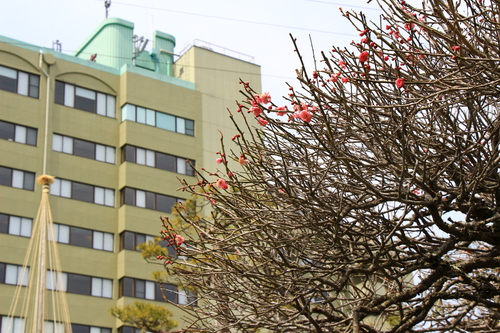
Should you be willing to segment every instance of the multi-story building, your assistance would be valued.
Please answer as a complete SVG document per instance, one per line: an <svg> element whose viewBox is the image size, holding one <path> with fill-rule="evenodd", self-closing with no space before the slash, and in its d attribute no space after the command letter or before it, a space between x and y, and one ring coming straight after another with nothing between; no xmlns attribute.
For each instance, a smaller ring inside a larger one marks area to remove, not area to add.
<svg viewBox="0 0 500 333"><path fill-rule="evenodd" d="M35 178L44 173L57 177L50 190L50 201L72 324L74 332L129 332L108 310L113 306L129 304L138 299L169 305L163 301L152 274L160 266L148 265L136 250L136 245L158 235L161 226L159 216L169 214L174 203L188 198L178 190L180 178L194 182L193 171L189 163L215 168L215 153L220 147L219 129L230 136L234 134L226 109L233 108L235 99L239 99L239 78L250 81L256 89L260 89L260 67L251 62L203 47L192 46L174 62L175 37L155 30L150 51L143 50L144 41L134 36L133 23L111 17L105 20L72 56L0 36L0 318L6 318L26 251L41 198L41 186L35 183ZM170 301L183 304L188 298L175 284L170 284ZM170 306L176 320L181 321L181 311Z"/></svg>

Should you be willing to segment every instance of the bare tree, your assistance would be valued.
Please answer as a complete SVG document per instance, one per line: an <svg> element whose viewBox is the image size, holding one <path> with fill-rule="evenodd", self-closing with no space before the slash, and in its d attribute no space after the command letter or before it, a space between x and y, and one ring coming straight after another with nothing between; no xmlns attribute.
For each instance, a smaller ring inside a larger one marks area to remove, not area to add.
<svg viewBox="0 0 500 333"><path fill-rule="evenodd" d="M499 137L500 123L497 105L500 94L500 6L497 0L433 1L419 9L403 1L384 0L380 4L383 11L380 23L368 22L363 14L346 11L344 15L359 32L361 41L354 41L349 48L334 47L315 61L316 69L299 69L300 90L290 87L290 108L273 105L268 94L256 95L248 83L242 83L245 99L230 116L243 119L235 122L236 134L232 139L239 149L227 151L224 138L218 157L221 167L215 174L199 169L199 184L184 184L184 190L200 194L212 204L211 218L190 218L188 214L180 214L192 231L180 239L166 218L163 234L178 246L182 259L168 259L167 270L196 291L201 300L190 311L194 317L190 331L222 332L226 331L255 332L500 332L500 304L500 214ZM254 115L262 126L253 126L250 120ZM234 166L239 163L243 171Z"/></svg>

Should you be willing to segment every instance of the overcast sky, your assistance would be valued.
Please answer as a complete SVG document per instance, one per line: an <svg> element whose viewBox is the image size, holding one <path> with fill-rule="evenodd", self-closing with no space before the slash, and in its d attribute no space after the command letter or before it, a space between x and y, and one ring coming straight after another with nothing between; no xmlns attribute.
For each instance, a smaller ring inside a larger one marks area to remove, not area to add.
<svg viewBox="0 0 500 333"><path fill-rule="evenodd" d="M339 8L361 10L371 16L381 13L374 1L368 4L362 0L338 1L326 0L188 0L112 0L108 17L117 17L133 22L135 26L135 34L151 39L152 31L157 30L174 35L177 44L174 52L178 53L197 39L249 55L255 58L255 63L262 66L263 91L268 91L276 97L287 94L286 81L293 83L295 69L299 67L289 35L290 32L298 39L303 53L310 55L310 34L316 51L329 50L332 45L347 45L353 40L360 40L358 34L340 14ZM105 17L104 0L0 0L0 34L12 38L51 49L53 40L60 40L63 52L71 54L89 36Z"/></svg>

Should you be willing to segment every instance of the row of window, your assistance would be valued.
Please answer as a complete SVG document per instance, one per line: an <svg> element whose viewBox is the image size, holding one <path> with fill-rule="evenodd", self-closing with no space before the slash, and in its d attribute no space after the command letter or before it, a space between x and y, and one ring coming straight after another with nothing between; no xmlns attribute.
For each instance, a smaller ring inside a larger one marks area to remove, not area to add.
<svg viewBox="0 0 500 333"><path fill-rule="evenodd" d="M105 188L63 179L56 178L54 182L50 187L50 194L53 195L96 204L114 207L115 193L113 189ZM132 205L138 207L156 210L168 213L172 212L172 207L178 202L184 202L184 199L169 196L157 193L126 187L121 190L121 205ZM3 167L0 167L0 185L2 185L29 190L34 190L34 183L35 173Z"/></svg>
<svg viewBox="0 0 500 333"><path fill-rule="evenodd" d="M56 81L55 88L55 103L104 116L108 117L115 118L115 108L116 100L115 96L84 88L71 84L59 81ZM189 119L184 118L149 109L129 104L125 104L122 108L122 121L128 120L168 130L187 135L194 136L194 121ZM0 66L0 90L3 90L39 99L40 76L3 66Z"/></svg>
<svg viewBox="0 0 500 333"><path fill-rule="evenodd" d="M101 278L77 274L63 272L56 275L56 273L51 271L47 271L46 276L46 288L50 290L59 290L77 294L108 298L112 298L112 280ZM0 263L0 283L4 284L28 286L29 266L25 269L21 266L13 264Z"/></svg>
<svg viewBox="0 0 500 333"><path fill-rule="evenodd" d="M178 198L173 197L161 194L132 188L126 187L121 190L121 205L130 205L143 208L151 209L168 213L171 213L173 207L176 203L185 201L184 199Z"/></svg>
<svg viewBox="0 0 500 333"><path fill-rule="evenodd" d="M16 333L25 331L25 318L16 317L0 316L0 333ZM112 332L111 328L107 328L97 327L85 325L75 324L71 324L72 332L75 333L110 333ZM64 333L64 328L62 323L58 323L54 325L54 322L50 321L45 321L43 331L45 333Z"/></svg>
<svg viewBox="0 0 500 333"><path fill-rule="evenodd" d="M104 116L108 117L115 118L115 98L114 96L102 93L92 90L76 86L72 84L56 81L55 90L55 103Z"/></svg>
<svg viewBox="0 0 500 333"><path fill-rule="evenodd" d="M52 237L52 233L49 232L48 239L56 241L60 243L113 252L114 237L112 233L108 233L82 228L55 223L53 225L54 237ZM26 237L31 237L33 220L30 218L15 216L0 213L0 233Z"/></svg>
<svg viewBox="0 0 500 333"><path fill-rule="evenodd" d="M113 147L95 143L88 141L57 134L53 134L52 147L53 151L61 152L91 159L113 164L115 163L115 148Z"/></svg>
<svg viewBox="0 0 500 333"><path fill-rule="evenodd" d="M20 143L25 144L36 146L37 142L37 129L3 121L0 121L0 139L3 139Z"/></svg>
<svg viewBox="0 0 500 333"><path fill-rule="evenodd" d="M0 166L0 185L8 186L21 189L29 190L33 191L34 189L35 173L26 171L9 168Z"/></svg>
<svg viewBox="0 0 500 333"><path fill-rule="evenodd" d="M122 163L126 161L187 175L193 176L194 172L191 165L195 166L195 161L172 155L129 145L122 146ZM104 145L59 134L53 134L52 145L52 149L55 151L82 157L113 164L115 163L116 156L115 147ZM11 141L36 146L37 142L37 129L3 121L0 121L0 139L5 139Z"/></svg>
<svg viewBox="0 0 500 333"><path fill-rule="evenodd" d="M187 292L172 284L154 282L135 278L125 277L119 280L119 297L131 297L159 301L164 301L164 296L171 302L183 305L192 304L196 302L196 296L191 292ZM107 298L112 298L112 289L113 280L102 278L64 272L58 273L51 271L47 271L46 276L46 288L49 290L55 290L64 291L70 293ZM29 266L24 270L22 266L12 264L0 263L0 283L4 284L28 286Z"/></svg>
<svg viewBox="0 0 500 333"><path fill-rule="evenodd" d="M54 223L54 239L60 243L83 247L106 251L113 252L113 234L111 233L102 232L88 229ZM49 240L53 240L52 236L49 232Z"/></svg>
<svg viewBox="0 0 500 333"><path fill-rule="evenodd" d="M114 195L115 193L113 189L105 188L81 183L58 178L56 178L54 183L50 187L50 194L63 197L86 202L113 207L114 205Z"/></svg>
<svg viewBox="0 0 500 333"><path fill-rule="evenodd" d="M194 171L191 165L195 166L195 161L180 157L142 148L129 145L122 146L122 162L130 162L148 166L160 169L174 172L191 176L194 176Z"/></svg>
<svg viewBox="0 0 500 333"><path fill-rule="evenodd" d="M63 272L56 274L58 273L47 271L46 288L50 290L58 290L70 293L93 296L95 297L112 298L112 285L113 281L109 279L94 277L83 275Z"/></svg>
<svg viewBox="0 0 500 333"><path fill-rule="evenodd" d="M0 90L3 90L35 98L39 98L40 76L22 71L2 66L0 66Z"/></svg>
<svg viewBox="0 0 500 333"><path fill-rule="evenodd" d="M163 296L165 296L168 301L182 305L196 305L196 296L191 292L186 292L185 290L179 289L176 285L164 283L161 284L156 282L138 279L127 277L125 277L119 280L119 298L124 296L159 301L164 301Z"/></svg>
<svg viewBox="0 0 500 333"><path fill-rule="evenodd" d="M194 136L194 121L189 119L184 118L153 110L130 104L126 104L122 106L122 122L127 120L175 132L191 136Z"/></svg>

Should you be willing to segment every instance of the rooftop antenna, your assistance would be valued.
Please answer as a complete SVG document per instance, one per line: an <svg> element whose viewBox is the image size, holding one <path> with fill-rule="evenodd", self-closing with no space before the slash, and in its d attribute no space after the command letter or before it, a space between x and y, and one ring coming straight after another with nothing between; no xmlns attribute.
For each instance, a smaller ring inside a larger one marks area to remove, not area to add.
<svg viewBox="0 0 500 333"><path fill-rule="evenodd" d="M54 41L53 42L53 50L57 51L58 52L62 52L62 45L60 41L58 40Z"/></svg>
<svg viewBox="0 0 500 333"><path fill-rule="evenodd" d="M108 14L109 8L111 4L111 0L105 0L104 3L105 8L106 12L106 13L105 17L108 18Z"/></svg>

